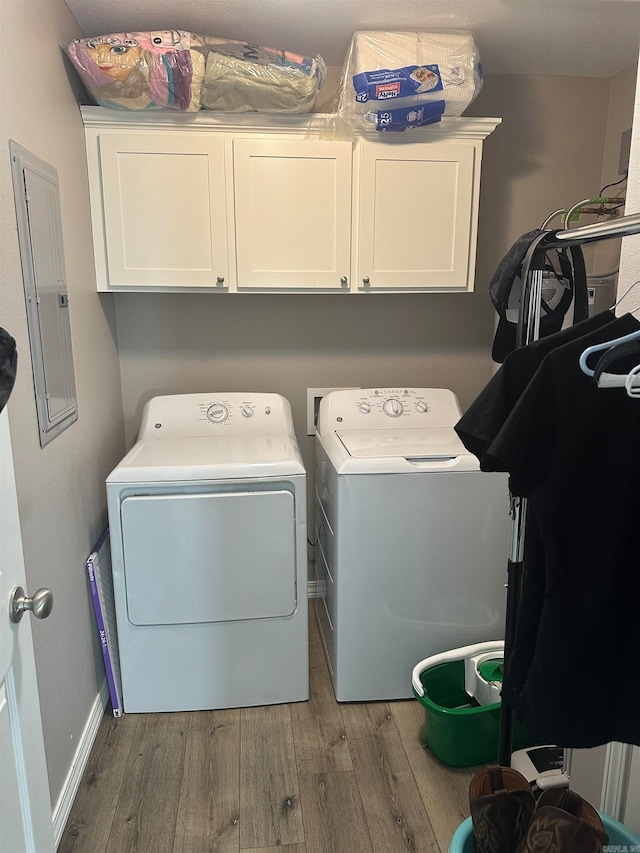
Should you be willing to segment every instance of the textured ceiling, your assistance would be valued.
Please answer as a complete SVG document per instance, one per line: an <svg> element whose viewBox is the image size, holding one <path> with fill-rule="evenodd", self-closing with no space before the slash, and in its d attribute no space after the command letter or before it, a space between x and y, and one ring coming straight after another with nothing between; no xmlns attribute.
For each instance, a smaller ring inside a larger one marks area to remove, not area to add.
<svg viewBox="0 0 640 853"><path fill-rule="evenodd" d="M86 37L113 32L158 29L179 29L242 40L261 45L285 49L311 56L320 53L328 65L342 66L353 31L368 29L471 29L479 48L485 73L528 73L603 77L608 78L637 62L640 39L640 2L636 0L188 0L65 0Z"/></svg>

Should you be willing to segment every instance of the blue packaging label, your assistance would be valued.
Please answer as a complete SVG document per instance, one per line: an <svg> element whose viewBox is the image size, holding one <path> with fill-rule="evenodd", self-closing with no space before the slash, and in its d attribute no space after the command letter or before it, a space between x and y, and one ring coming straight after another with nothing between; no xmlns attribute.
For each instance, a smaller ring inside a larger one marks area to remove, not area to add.
<svg viewBox="0 0 640 853"><path fill-rule="evenodd" d="M413 65L391 70L387 69L359 73L353 77L353 83L356 95L356 101L362 103L372 100L381 101L391 100L402 97L419 95L424 93L440 91L443 87L438 64L419 66Z"/></svg>
<svg viewBox="0 0 640 853"><path fill-rule="evenodd" d="M375 123L375 129L379 131L401 131L411 128L425 126L439 121L445 109L445 101L436 101L420 104L413 107L390 110L381 110L367 114L366 119Z"/></svg>

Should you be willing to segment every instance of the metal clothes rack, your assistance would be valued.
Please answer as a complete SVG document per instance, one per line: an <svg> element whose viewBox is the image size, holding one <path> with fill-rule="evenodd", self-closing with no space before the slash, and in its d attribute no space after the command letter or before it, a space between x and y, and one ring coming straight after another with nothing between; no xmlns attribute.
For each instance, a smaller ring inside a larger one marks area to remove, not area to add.
<svg viewBox="0 0 640 853"><path fill-rule="evenodd" d="M542 256L550 248L559 248L585 244L618 237L623 237L640 233L640 214L632 214L614 220L561 231L543 231L532 241L523 263L523 282L516 340L516 348L524 346L538 339L540 318L543 274L541 269L536 269L533 262ZM527 507L527 499L511 495L512 535L510 557L507 564L507 586L504 661L508 661L513 647L521 592L524 561L524 537ZM512 749L513 709L503 700L501 704L497 762L502 766L510 766Z"/></svg>

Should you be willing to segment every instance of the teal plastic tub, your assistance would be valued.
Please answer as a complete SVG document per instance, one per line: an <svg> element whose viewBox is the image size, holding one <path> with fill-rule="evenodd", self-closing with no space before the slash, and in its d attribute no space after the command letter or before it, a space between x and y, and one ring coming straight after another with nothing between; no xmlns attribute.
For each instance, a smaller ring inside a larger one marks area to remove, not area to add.
<svg viewBox="0 0 640 853"><path fill-rule="evenodd" d="M640 837L612 817L600 812L605 831L609 837L608 849L617 853L638 853L640 849ZM476 848L473 834L472 821L470 817L457 828L449 847L449 853L475 853Z"/></svg>

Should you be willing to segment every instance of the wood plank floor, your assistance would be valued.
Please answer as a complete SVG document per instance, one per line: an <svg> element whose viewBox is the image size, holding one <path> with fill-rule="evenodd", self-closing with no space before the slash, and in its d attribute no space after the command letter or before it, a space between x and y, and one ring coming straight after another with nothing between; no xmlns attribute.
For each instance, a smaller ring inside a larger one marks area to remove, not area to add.
<svg viewBox="0 0 640 853"><path fill-rule="evenodd" d="M468 784L476 768L455 769L445 766L421 745L424 712L416 700L338 705L335 699L311 603L310 610L310 665L311 697L308 702L252 708L184 713L125 715L117 720L108 714L103 719L58 850L67 853L322 853L446 853L454 830L468 814Z"/></svg>

